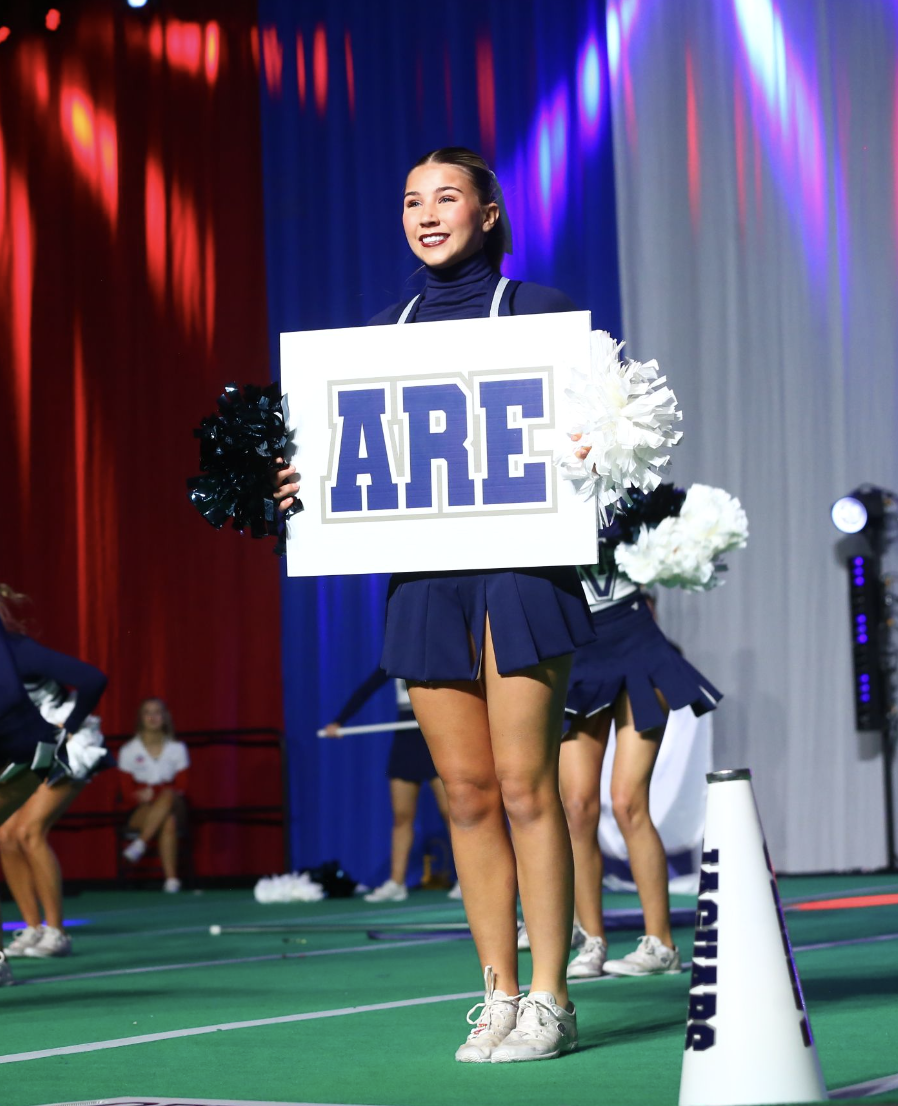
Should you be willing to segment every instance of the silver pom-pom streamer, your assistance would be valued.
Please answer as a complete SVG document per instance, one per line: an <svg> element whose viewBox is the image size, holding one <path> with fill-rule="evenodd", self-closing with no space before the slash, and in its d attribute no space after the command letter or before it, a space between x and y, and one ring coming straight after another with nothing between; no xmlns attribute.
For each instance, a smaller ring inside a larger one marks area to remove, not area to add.
<svg viewBox="0 0 898 1106"><path fill-rule="evenodd" d="M574 383L565 393L572 406L575 421L563 445L556 451L554 459L564 478L573 481L583 499L595 498L600 525L608 525L608 509L622 499L627 500L626 488L637 488L645 492L653 491L661 482L661 471L669 463L671 449L683 435L673 427L682 418L674 392L665 384L666 378L658 375L657 361L644 363L619 357L624 343L614 341L607 331L593 331L591 346L591 364L589 374L574 371Z"/></svg>

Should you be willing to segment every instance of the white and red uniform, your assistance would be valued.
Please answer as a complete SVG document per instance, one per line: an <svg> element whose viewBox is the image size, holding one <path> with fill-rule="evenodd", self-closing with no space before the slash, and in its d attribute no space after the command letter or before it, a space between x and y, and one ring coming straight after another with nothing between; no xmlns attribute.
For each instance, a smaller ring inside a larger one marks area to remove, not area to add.
<svg viewBox="0 0 898 1106"><path fill-rule="evenodd" d="M186 744L175 739L167 739L157 758L151 755L139 736L135 736L122 747L118 755L118 767L122 774L122 791L126 802L133 806L139 805L136 792L149 786L153 791L153 799L166 786L183 793L186 789L188 770L190 762Z"/></svg>

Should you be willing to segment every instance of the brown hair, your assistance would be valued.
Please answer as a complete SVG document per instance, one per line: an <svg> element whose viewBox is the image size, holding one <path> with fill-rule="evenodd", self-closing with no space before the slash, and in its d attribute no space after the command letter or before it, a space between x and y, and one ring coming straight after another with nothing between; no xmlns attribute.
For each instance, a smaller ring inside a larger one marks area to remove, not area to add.
<svg viewBox="0 0 898 1106"><path fill-rule="evenodd" d="M445 147L430 152L422 156L412 168L417 168L427 164L445 164L459 167L467 173L475 187L481 205L485 207L489 204L498 202L498 184L497 179L483 158L475 152L465 147ZM485 234L484 252L488 262L493 269L500 271L507 244L509 231L500 215L493 228Z"/></svg>
<svg viewBox="0 0 898 1106"><path fill-rule="evenodd" d="M162 706L163 722L163 732L166 737L171 738L175 737L175 732L171 715L165 701L156 696L151 696L141 701L138 708L135 725L135 733L139 735L143 733L143 709L149 703L158 703Z"/></svg>
<svg viewBox="0 0 898 1106"><path fill-rule="evenodd" d="M26 626L25 621L14 613L13 608L27 601L27 596L17 592L11 587L4 583L0 583L0 621L8 632L22 634L26 633Z"/></svg>

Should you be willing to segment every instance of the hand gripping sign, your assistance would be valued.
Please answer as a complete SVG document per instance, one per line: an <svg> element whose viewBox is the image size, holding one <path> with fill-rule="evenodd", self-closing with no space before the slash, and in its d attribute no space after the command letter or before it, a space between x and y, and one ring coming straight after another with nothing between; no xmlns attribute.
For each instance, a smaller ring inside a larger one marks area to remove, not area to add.
<svg viewBox="0 0 898 1106"><path fill-rule="evenodd" d="M552 463L553 450L572 418L565 392L573 370L587 371L590 363L590 313L566 313L291 333L281 335L282 382L305 510L288 522L288 574L300 576L566 565L595 562L597 549L595 507L581 499Z"/></svg>

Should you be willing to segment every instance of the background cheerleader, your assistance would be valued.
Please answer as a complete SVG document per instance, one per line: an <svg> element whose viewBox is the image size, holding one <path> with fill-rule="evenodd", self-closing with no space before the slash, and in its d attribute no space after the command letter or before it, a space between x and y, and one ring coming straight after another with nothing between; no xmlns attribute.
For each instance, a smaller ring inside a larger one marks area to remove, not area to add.
<svg viewBox="0 0 898 1106"><path fill-rule="evenodd" d="M414 823L422 785L429 782L441 815L448 826L449 815L447 798L420 729L396 730L392 741L387 766L393 821L391 839L391 877L364 898L369 902L403 902L408 896L406 881L409 857L414 838ZM340 737L339 729L390 679L379 666L350 696L333 721L325 729L326 736L333 738ZM395 680L398 721L409 721L414 719L406 684L401 680ZM457 882L449 893L449 898L461 898L460 888Z"/></svg>
<svg viewBox="0 0 898 1106"><path fill-rule="evenodd" d="M115 761L106 748L97 717L89 714L84 723L66 742L71 775L64 774L61 767L51 771L50 776L0 828L0 858L6 880L25 923L6 950L8 956L56 957L71 953L71 936L63 931L62 879L58 861L48 839L51 828L66 812L89 780L98 772L113 765ZM48 679L36 685L28 685L29 696L48 722L66 725L76 702L76 694L67 695L56 680ZM67 667L72 678L77 664L90 671L84 674L91 680L95 671L92 667L66 657Z"/></svg>
<svg viewBox="0 0 898 1106"><path fill-rule="evenodd" d="M42 646L24 633L25 626L15 617L12 606L25 598L7 585L0 585L0 823L5 831L7 823L38 789L42 779L52 769L68 776L69 765L55 758L56 746L65 735L80 730L105 689L107 677L95 667ZM49 945L58 943L57 934L40 933L40 900L52 929L57 931L62 939L61 882L59 866L43 831L28 834L28 861L11 853L11 889L27 908L26 927L38 930L25 943L35 945L46 938ZM48 679L77 690L63 723L55 725L43 718L26 691L25 683L41 684ZM33 825L35 811L53 807L61 793L41 799L26 820ZM4 952L0 956L0 984L13 982Z"/></svg>
<svg viewBox="0 0 898 1106"><path fill-rule="evenodd" d="M650 784L669 710L690 706L697 716L714 709L723 696L665 637L640 586L621 571L619 561L642 583L664 582L701 590L715 585L722 554L747 543L747 521L738 501L722 490L696 484L687 492L663 484L653 494L636 497L604 533L599 564L579 569L597 637L575 654L566 709L573 718L561 749L561 790L574 850L576 914L588 938L568 968L569 978L587 978L602 974L641 975L680 971L680 956L671 934L666 854L648 809ZM644 915L645 931L635 950L620 960L608 961L602 914L602 858L598 842L601 769L613 720L617 741L611 779L612 808L626 846Z"/></svg>
<svg viewBox="0 0 898 1106"><path fill-rule="evenodd" d="M118 758L122 794L126 805L133 808L128 820L128 828L138 834L123 850L123 855L130 863L137 863L144 855L150 842L158 836L158 849L164 876L163 891L176 894L181 887L178 871L178 834L186 819L184 801L188 780L189 756L186 745L175 738L171 716L164 702L156 697L142 701L138 710L135 736L121 748Z"/></svg>

